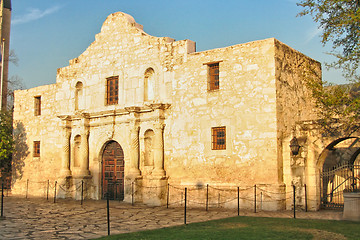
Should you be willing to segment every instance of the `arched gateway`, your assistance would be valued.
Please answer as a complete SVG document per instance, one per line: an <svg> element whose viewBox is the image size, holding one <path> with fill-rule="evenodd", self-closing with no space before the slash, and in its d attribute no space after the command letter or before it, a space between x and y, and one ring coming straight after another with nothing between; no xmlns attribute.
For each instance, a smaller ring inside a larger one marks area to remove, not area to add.
<svg viewBox="0 0 360 240"><path fill-rule="evenodd" d="M120 145L120 144L115 141L111 141L106 144L102 156L102 198L105 198L108 192L110 199L114 199L123 200L124 198L124 155L123 150Z"/></svg>
<svg viewBox="0 0 360 240"><path fill-rule="evenodd" d="M319 158L319 164L323 166L321 176L321 184L320 188L321 192L321 206L324 208L328 208L332 209L343 208L344 204L343 193L345 191L352 191L359 188L360 172L359 158L358 157L360 153L360 138L356 137L343 137L345 138L340 138L330 143L323 151Z"/></svg>

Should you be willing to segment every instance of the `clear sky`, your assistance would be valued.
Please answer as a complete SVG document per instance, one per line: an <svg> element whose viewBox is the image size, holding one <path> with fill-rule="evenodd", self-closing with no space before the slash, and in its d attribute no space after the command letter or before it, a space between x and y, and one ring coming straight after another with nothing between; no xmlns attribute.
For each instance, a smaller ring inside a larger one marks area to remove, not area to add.
<svg viewBox="0 0 360 240"><path fill-rule="evenodd" d="M327 71L323 63L332 61L331 57L325 53L331 50L330 46L323 47L320 42L319 29L309 16L303 17L296 16L302 9L296 5L297 0L162 0L12 0L12 20L10 49L14 50L19 59L18 66L10 64L10 76L15 75L21 77L26 88L55 83L57 69L68 65L68 61L79 56L95 39L95 34L99 33L102 25L108 15L120 11L132 15L136 21L144 26L144 31L151 35L159 37L170 37L178 40L189 39L197 42L197 51L223 47L273 37L323 64L323 79L329 82L338 83L346 83L339 71Z"/></svg>

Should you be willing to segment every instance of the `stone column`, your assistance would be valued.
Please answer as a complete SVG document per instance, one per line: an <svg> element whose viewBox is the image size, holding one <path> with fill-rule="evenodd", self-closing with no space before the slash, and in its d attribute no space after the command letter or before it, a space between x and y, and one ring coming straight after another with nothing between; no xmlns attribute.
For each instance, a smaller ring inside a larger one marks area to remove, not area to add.
<svg viewBox="0 0 360 240"><path fill-rule="evenodd" d="M84 131L81 132L81 136L80 151L80 174L81 176L85 176L89 175L89 150L88 141L89 131L84 130Z"/></svg>
<svg viewBox="0 0 360 240"><path fill-rule="evenodd" d="M61 175L65 177L69 176L71 175L70 166L70 144L71 130L66 127L64 127L63 134L63 145L62 160L62 164Z"/></svg>
<svg viewBox="0 0 360 240"><path fill-rule="evenodd" d="M164 149L163 132L165 125L165 124L160 123L156 123L154 126L154 145L153 149L154 153L154 168L153 175L157 177L165 177L166 173L164 169Z"/></svg>
<svg viewBox="0 0 360 240"><path fill-rule="evenodd" d="M134 121L132 128L131 126L130 135L130 168L129 172L132 177L140 176L141 174L139 168L139 133L140 127L136 125L136 124Z"/></svg>
<svg viewBox="0 0 360 240"><path fill-rule="evenodd" d="M57 116L62 120L61 122L62 132L61 136L62 136L61 142L62 140L62 145L61 164L60 175L63 177L71 176L70 163L70 147L71 127L71 117L66 115L59 115L61 116Z"/></svg>
<svg viewBox="0 0 360 240"><path fill-rule="evenodd" d="M80 153L81 160L80 163L80 175L82 176L86 176L90 175L89 168L89 145L88 141L89 135L89 126L88 119L87 115L83 114L83 118L84 117L82 120L83 124L83 129L81 130L81 134Z"/></svg>

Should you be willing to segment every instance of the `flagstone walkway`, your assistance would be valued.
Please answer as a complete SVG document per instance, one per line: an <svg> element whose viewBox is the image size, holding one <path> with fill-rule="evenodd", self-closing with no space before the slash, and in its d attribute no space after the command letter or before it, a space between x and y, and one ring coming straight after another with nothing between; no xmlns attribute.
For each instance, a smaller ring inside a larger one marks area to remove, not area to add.
<svg viewBox="0 0 360 240"><path fill-rule="evenodd" d="M0 239L92 239L107 235L107 216L106 201L100 201L86 200L81 206L79 201L58 199L55 205L52 200L40 199L29 199L10 197L4 197L4 218L0 219ZM140 205L131 206L131 204L115 201L110 201L110 212L111 234L123 233L160 228L184 224L184 208L151 207ZM236 216L237 214L237 209L209 209L209 212L204 209L188 209L187 214L187 223L191 223ZM296 218L321 219L328 219L341 220L342 216L342 212L332 211L321 211L317 212L296 212ZM293 211L269 212L262 211L257 213L249 211L240 211L240 215L245 216L274 217L289 218L293 217Z"/></svg>

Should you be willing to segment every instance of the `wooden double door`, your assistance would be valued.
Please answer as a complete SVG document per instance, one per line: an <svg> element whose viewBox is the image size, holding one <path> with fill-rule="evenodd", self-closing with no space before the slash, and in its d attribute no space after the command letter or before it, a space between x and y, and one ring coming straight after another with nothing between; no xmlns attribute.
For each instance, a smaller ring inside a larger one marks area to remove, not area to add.
<svg viewBox="0 0 360 240"><path fill-rule="evenodd" d="M114 199L122 201L124 198L124 155L123 150L120 145L120 144L114 141L110 141L112 142L107 143L104 149L102 157L102 197L106 198L108 193L109 199Z"/></svg>

